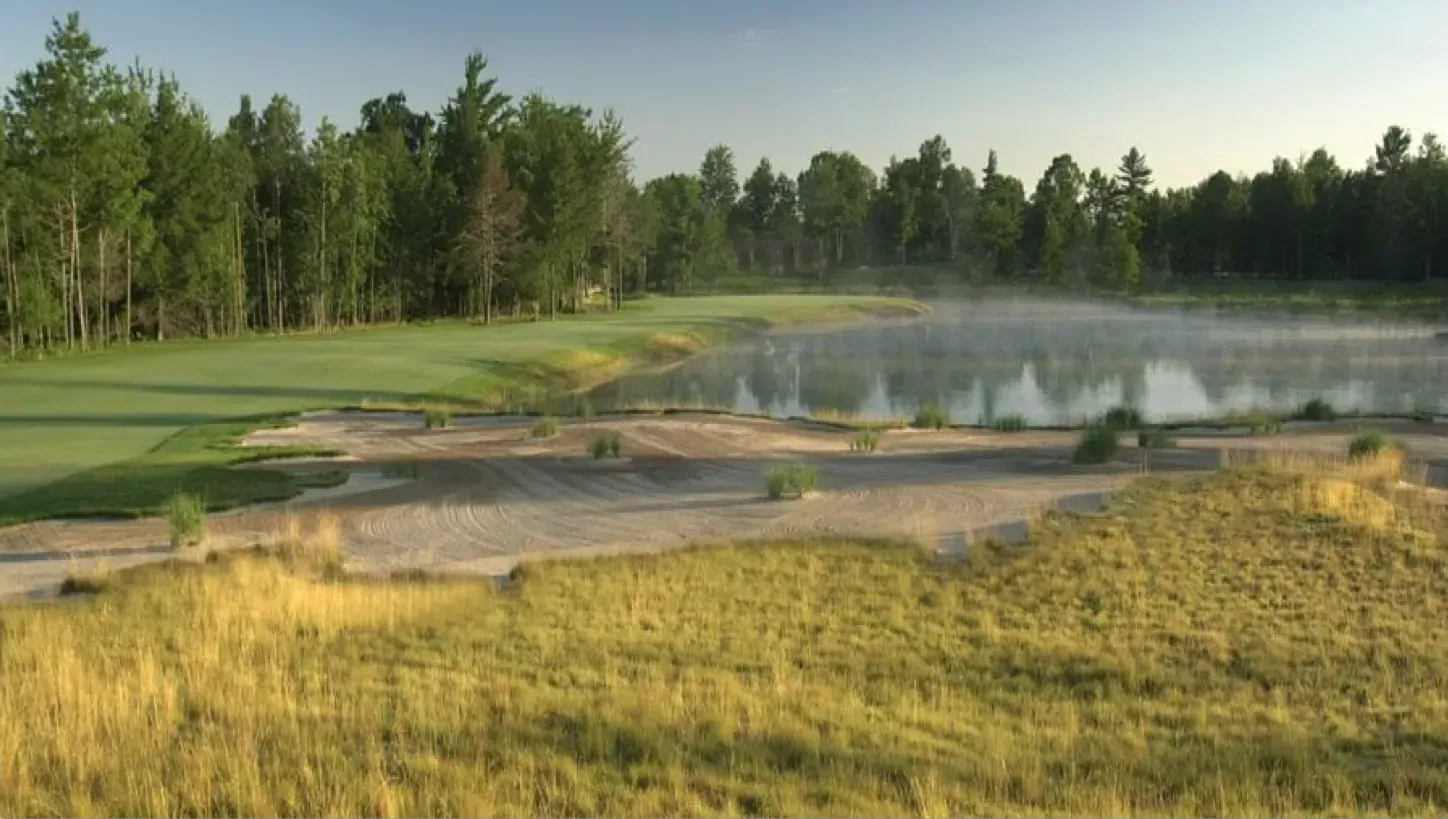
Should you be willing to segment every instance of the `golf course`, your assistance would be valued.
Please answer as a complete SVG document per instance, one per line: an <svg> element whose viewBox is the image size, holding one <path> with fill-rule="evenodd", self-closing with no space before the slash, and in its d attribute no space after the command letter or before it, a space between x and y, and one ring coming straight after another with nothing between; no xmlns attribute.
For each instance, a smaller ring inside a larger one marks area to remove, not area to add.
<svg viewBox="0 0 1448 819"><path fill-rule="evenodd" d="M870 315L905 316L924 309L911 301L857 297L743 296L689 299L655 299L631 304L621 313L482 327L464 323L348 331L323 334L147 344L97 353L0 366L0 523L50 516L131 515L157 510L165 499L182 487L206 494L218 505L285 498L299 491L285 476L260 470L241 474L219 469L239 458L224 445L251 425L229 421L373 402L425 401L498 409L511 399L590 384L617 375L634 364L667 363L735 334L795 323L839 321ZM189 428L192 433L167 442Z"/></svg>

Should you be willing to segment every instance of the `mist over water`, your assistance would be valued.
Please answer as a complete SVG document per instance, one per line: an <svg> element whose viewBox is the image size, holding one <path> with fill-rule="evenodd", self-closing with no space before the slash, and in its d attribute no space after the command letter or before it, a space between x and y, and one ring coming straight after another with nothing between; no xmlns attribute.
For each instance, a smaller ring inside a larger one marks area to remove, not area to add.
<svg viewBox="0 0 1448 819"><path fill-rule="evenodd" d="M1273 316L1136 308L1109 304L1013 299L935 302L930 317L909 322L871 324L822 331L780 333L710 353L668 372L630 376L593 392L591 400L599 410L656 405L716 407L783 417L832 411L874 418L910 417L921 404L934 401L948 408L955 423L989 423L1002 416L1021 415L1034 425L1078 423L1117 405L1133 405L1155 420L1204 418L1253 409L1291 410L1311 398L1323 397L1339 409L1373 412L1448 411L1448 340L1436 338L1433 326L1371 319L1313 316Z"/></svg>

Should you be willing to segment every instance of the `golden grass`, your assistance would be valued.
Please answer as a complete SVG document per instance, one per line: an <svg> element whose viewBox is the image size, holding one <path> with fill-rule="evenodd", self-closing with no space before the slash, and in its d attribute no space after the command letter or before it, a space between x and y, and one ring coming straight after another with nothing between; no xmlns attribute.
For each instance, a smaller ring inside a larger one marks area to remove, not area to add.
<svg viewBox="0 0 1448 819"><path fill-rule="evenodd" d="M469 582L328 582L292 562L245 557L119 576L103 593L73 605L0 609L0 814L896 815L1033 814L1136 815L1438 814L1448 810L1448 572L1442 508L1396 482L1389 465L1280 460L1185 482L1146 480L1120 493L1105 515L1046 517L1023 546L971 546L970 560L943 564L917 548L851 541L736 545L644 556L527 565L508 592ZM300 523L283 535L327 540L330 526Z"/></svg>

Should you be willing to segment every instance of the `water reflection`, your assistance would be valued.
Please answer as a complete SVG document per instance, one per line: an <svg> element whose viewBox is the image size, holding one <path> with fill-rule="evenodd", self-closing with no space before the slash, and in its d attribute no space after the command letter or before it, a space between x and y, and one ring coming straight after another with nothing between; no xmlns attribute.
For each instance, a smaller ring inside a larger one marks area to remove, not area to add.
<svg viewBox="0 0 1448 819"><path fill-rule="evenodd" d="M594 392L590 400L600 409L655 405L710 406L782 417L832 411L878 418L910 416L925 401L946 405L955 421L987 423L1003 415L1021 415L1033 424L1076 423L1120 404L1135 406L1157 419L1197 418L1256 408L1289 409L1318 396L1341 408L1366 411L1444 410L1448 347L1427 326L1325 318L1259 317L1017 300L936 303L930 319L908 323L861 326L825 332L783 334L708 354L668 373L631 376Z"/></svg>

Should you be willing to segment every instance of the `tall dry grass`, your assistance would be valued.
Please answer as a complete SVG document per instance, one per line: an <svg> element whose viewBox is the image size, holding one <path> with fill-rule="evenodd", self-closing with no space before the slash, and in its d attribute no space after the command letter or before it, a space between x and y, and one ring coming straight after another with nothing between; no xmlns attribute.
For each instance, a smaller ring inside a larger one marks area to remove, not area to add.
<svg viewBox="0 0 1448 819"><path fill-rule="evenodd" d="M1401 483L1392 463L1266 458L1205 479L1141 482L1119 494L1107 515L1046 516L1023 545L971 544L969 560L945 565L910 547L843 541L722 546L660 555L529 565L505 593L483 583L337 581L296 556L329 551L341 523L299 520L279 534L300 544L280 559L242 555L195 567L155 567L117 578L99 595L72 605L0 609L0 814L737 815L1067 814L1134 815L1438 814L1448 809L1448 628L1448 564L1441 507L1428 492Z"/></svg>

